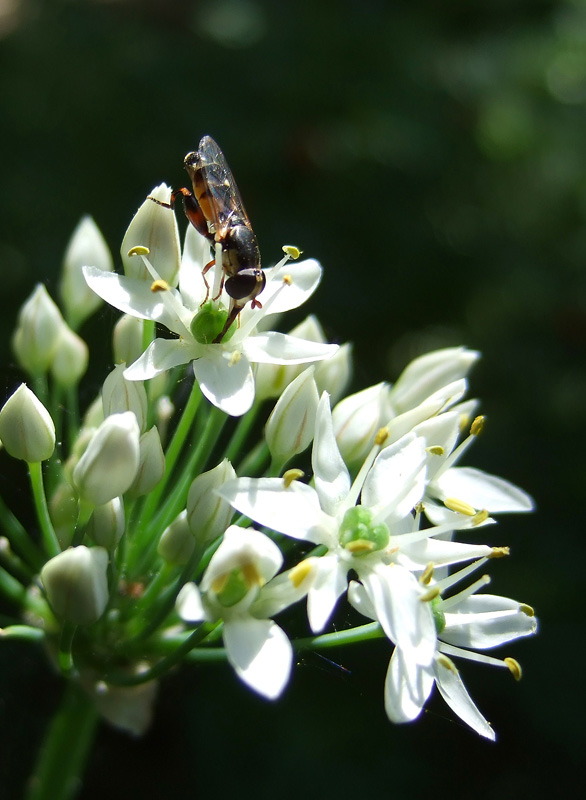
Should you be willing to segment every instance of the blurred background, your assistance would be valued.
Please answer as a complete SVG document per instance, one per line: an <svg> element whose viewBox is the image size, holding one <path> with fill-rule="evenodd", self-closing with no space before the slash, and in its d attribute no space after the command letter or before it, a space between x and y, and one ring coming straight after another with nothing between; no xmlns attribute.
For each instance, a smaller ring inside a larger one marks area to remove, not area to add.
<svg viewBox="0 0 586 800"><path fill-rule="evenodd" d="M573 509L584 492L584 401L586 386L586 14L585 0L413 0L408 4L371 0L85 0L0 0L0 235L2 400L21 380L8 344L18 308L40 280L54 296L64 247L82 214L92 214L115 254L134 212L155 184L185 185L183 158L206 132L218 140L236 176L267 265L279 258L281 244L292 242L323 263L326 273L311 305L332 341L354 341L356 364L355 389L396 377L410 358L426 350L462 343L483 352L471 379L472 394L481 397L488 426L467 463L507 477L534 495L538 511L533 516L500 518L495 544L510 544L513 558L492 564L492 590L534 605L541 620L539 636L505 649L525 666L522 683L487 667L463 665L463 676L474 699L498 732L495 746L466 729L437 697L411 726L393 727L384 716L382 688L390 650L384 641L334 653L334 663L314 655L302 658L284 699L274 706L252 695L224 668L184 669L162 685L153 729L139 741L102 725L81 797L205 797L216 791L290 797L429 797L526 798L571 786L582 758L584 628L577 601L583 588L583 548ZM0 794L17 799L61 690L40 652L21 644L0 645ZM92 343L96 384L86 386L89 401L108 367L110 344L98 335L111 311L104 310L80 332Z"/></svg>

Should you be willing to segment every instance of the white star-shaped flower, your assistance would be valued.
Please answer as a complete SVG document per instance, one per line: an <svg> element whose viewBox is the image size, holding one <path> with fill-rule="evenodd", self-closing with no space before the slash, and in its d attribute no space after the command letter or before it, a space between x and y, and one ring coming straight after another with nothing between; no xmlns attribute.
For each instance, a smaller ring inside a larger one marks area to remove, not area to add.
<svg viewBox="0 0 586 800"><path fill-rule="evenodd" d="M104 272L94 267L85 267L83 271L88 285L108 303L129 315L161 324L179 337L170 339L156 338L138 359L124 371L127 380L147 380L173 367L192 362L196 379L208 400L229 415L238 416L248 411L254 400L254 379L252 363L287 365L309 363L331 357L338 349L336 345L313 342L272 331L257 332L257 326L267 314L279 313L296 308L308 299L315 290L321 278L321 267L317 261L309 259L288 267L285 258L274 267L265 270L266 286L261 296L262 308L243 307L238 320L219 343L210 343L215 335L206 335L208 323L219 310L229 308L230 300L221 287L221 270L207 272L210 291L206 290L201 271L209 261L209 242L189 225L179 276L179 289L174 289L146 257L145 248L134 245L135 259L142 260L149 276L148 281L143 278ZM151 217L172 212L151 201L146 207Z"/></svg>
<svg viewBox="0 0 586 800"><path fill-rule="evenodd" d="M221 544L210 561L199 587L193 583L185 584L178 597L176 607L181 618L188 622L223 620L223 639L228 660L242 681L267 698L274 699L280 695L289 679L292 663L292 647L287 635L272 619L266 618L266 608L262 596L264 586L278 571L282 564L283 558L278 546L267 536L255 530L231 526L226 530Z"/></svg>
<svg viewBox="0 0 586 800"><path fill-rule="evenodd" d="M433 659L427 664L418 663L409 652L398 646L394 650L387 673L384 692L386 714L392 722L402 723L412 721L419 715L435 684L445 701L462 720L482 736L494 740L494 730L471 699L451 658L459 657L499 667L506 667L519 679L522 670L514 659L499 659L481 654L475 651L489 649L537 632L537 622L530 607L506 597L474 593L489 582L488 576L483 577L469 588L445 600L439 595L433 602L437 639ZM349 601L364 615L376 621L377 612L363 586L353 580L349 588ZM482 564L483 560L434 585L439 589L451 585Z"/></svg>

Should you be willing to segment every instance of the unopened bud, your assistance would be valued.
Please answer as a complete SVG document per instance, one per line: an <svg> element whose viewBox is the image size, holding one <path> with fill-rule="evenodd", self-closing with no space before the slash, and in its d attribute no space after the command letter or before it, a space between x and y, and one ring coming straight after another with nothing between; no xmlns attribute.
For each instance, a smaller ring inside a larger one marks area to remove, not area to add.
<svg viewBox="0 0 586 800"><path fill-rule="evenodd" d="M51 366L61 334L64 321L58 308L42 284L38 284L33 293L21 308L13 340L13 348L17 359L21 367L32 376L38 376L46 373Z"/></svg>
<svg viewBox="0 0 586 800"><path fill-rule="evenodd" d="M88 365L89 351L87 344L67 324L63 323L61 334L51 367L51 372L58 383L66 389L77 385L85 373Z"/></svg>
<svg viewBox="0 0 586 800"><path fill-rule="evenodd" d="M138 472L131 488L132 495L141 496L148 494L159 482L165 474L165 457L157 427L153 427L141 436L139 444L140 451Z"/></svg>
<svg viewBox="0 0 586 800"><path fill-rule="evenodd" d="M55 426L48 411L32 391L23 383L6 402L0 412L0 437L7 452L12 456L30 463L44 461L52 456L55 446Z"/></svg>
<svg viewBox="0 0 586 800"><path fill-rule="evenodd" d="M115 364L130 364L137 360L144 350L143 343L144 320L127 314L123 314L114 327L113 332L112 339L114 359Z"/></svg>
<svg viewBox="0 0 586 800"><path fill-rule="evenodd" d="M98 620L104 611L108 601L107 571L108 557L107 551L100 547L89 548L82 545L64 551L48 561L41 571L41 579L46 591L48 600L56 615L75 624L90 624Z"/></svg>
<svg viewBox="0 0 586 800"><path fill-rule="evenodd" d="M214 468L197 476L192 483L189 492L187 502L187 517L192 534L200 545L206 544L221 535L229 524L233 514L232 508L228 502L219 497L215 490L220 488L224 483L235 478L236 474L229 460L225 459Z"/></svg>
<svg viewBox="0 0 586 800"><path fill-rule="evenodd" d="M125 530L125 522L124 505L120 497L116 497L106 503L94 508L86 527L86 532L93 542L108 550L112 550L118 544Z"/></svg>
<svg viewBox="0 0 586 800"><path fill-rule="evenodd" d="M315 428L315 421L319 398L318 392L314 376L314 367L309 367L290 383L282 394L268 419L265 431L265 438L274 462L282 467L293 456L304 451L309 445L313 439Z"/></svg>
<svg viewBox="0 0 586 800"><path fill-rule="evenodd" d="M104 382L102 390L102 398L104 417L128 411L134 412L141 432L145 429L148 406L147 395L142 381L128 381L124 377L125 364L120 364L109 374Z"/></svg>
<svg viewBox="0 0 586 800"><path fill-rule="evenodd" d="M67 247L62 268L62 277L60 287L60 293L68 322L75 329L99 307L103 300L88 287L82 272L82 267L92 265L106 272L114 270L111 253L98 227L90 216L84 216L75 229Z"/></svg>
<svg viewBox="0 0 586 800"><path fill-rule="evenodd" d="M387 387L385 383L380 383L345 398L336 405L332 412L332 418L335 435L341 455L347 464L353 464L363 461L372 446L374 437L381 425L381 416L383 409Z"/></svg>
<svg viewBox="0 0 586 800"><path fill-rule="evenodd" d="M352 348L349 342L341 345L334 355L330 358L319 362L315 365L315 379L320 397L324 390L330 395L331 403L335 404L342 396L349 383L352 376Z"/></svg>
<svg viewBox="0 0 586 800"><path fill-rule="evenodd" d="M139 443L140 433L136 417L131 411L108 416L93 435L84 453L73 470L73 480L75 488L82 499L94 506L102 505L110 500L123 494L133 484L139 465Z"/></svg>
<svg viewBox="0 0 586 800"><path fill-rule="evenodd" d="M180 245L176 217L171 210L153 201L150 197L168 204L171 198L171 191L164 183L154 189L138 210L127 230L121 246L121 255L126 275L146 280L151 284L152 276L148 274L140 257L128 255L129 251L136 246L148 247L150 261L154 266L160 277L172 286L176 286L180 264Z"/></svg>
<svg viewBox="0 0 586 800"><path fill-rule="evenodd" d="M187 510L183 510L165 530L161 536L157 550L158 554L168 562L172 564L182 565L187 563L192 555L196 545L196 540L190 529L187 517Z"/></svg>

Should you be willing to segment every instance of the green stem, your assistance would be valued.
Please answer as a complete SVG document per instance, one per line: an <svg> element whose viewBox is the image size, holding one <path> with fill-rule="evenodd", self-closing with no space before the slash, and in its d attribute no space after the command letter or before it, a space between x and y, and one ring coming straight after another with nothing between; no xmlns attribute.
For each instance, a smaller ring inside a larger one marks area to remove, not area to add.
<svg viewBox="0 0 586 800"><path fill-rule="evenodd" d="M34 572L39 572L44 563L45 559L40 551L35 544L30 538L26 530L15 516L5 504L0 495L0 518L4 535L8 538L13 548L23 557Z"/></svg>
<svg viewBox="0 0 586 800"><path fill-rule="evenodd" d="M60 554L61 549L50 518L44 489L41 462L32 462L28 464L32 490L37 514L41 527L43 541L45 549L50 558Z"/></svg>
<svg viewBox="0 0 586 800"><path fill-rule="evenodd" d="M225 450L224 457L233 463L242 453L245 441L246 441L262 407L261 403L255 402L251 409L242 417L241 417Z"/></svg>
<svg viewBox="0 0 586 800"><path fill-rule="evenodd" d="M61 671L66 676L72 673L74 666L72 650L73 640L78 626L64 621L59 641L58 660Z"/></svg>
<svg viewBox="0 0 586 800"><path fill-rule="evenodd" d="M75 682L67 682L61 706L49 726L26 795L26 800L72 800L81 786L81 777L91 749L98 720L97 712L91 700Z"/></svg>

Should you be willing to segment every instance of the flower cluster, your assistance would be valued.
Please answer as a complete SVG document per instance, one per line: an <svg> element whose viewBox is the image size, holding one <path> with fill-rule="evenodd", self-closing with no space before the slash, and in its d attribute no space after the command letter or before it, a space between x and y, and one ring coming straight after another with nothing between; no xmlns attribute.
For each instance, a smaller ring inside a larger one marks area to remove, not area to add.
<svg viewBox="0 0 586 800"><path fill-rule="evenodd" d="M393 647L384 688L385 711L392 722L408 722L419 715L435 684L452 711L482 736L494 738L493 730L466 691L453 659L464 659L507 668L517 679L522 671L515 659L489 657L484 651L536 632L536 621L529 605L486 593L485 565L509 552L494 543L494 514L531 511L531 497L509 482L459 463L484 427L475 400L465 400L468 374L479 354L459 346L416 358L394 384L383 383L344 397L351 375L351 347L328 344L315 317L309 317L288 334L270 330L271 321L307 301L319 284L322 266L287 246L282 260L268 269L260 303L245 305L225 334L230 305L220 267L210 269L210 242L189 225L182 249L169 188L162 184L151 193L129 226L121 247L122 272L114 272L112 258L93 221L85 218L74 233L64 261L60 309L41 285L21 309L13 342L15 355L27 378L0 411L0 438L8 456L27 462L39 531L27 531L5 502L0 507L4 536L0 568L0 591L22 612L3 628L3 636L45 642L58 670L88 694L106 720L138 734L147 727L159 678L179 663L226 659L243 682L265 698L276 699L288 685L296 649L323 649L381 636ZM80 418L78 387L87 367L89 350L77 331L103 300L122 312L112 332L113 366L95 399ZM364 620L359 626L327 632L345 599ZM306 614L307 637L290 639L291 614Z"/></svg>

